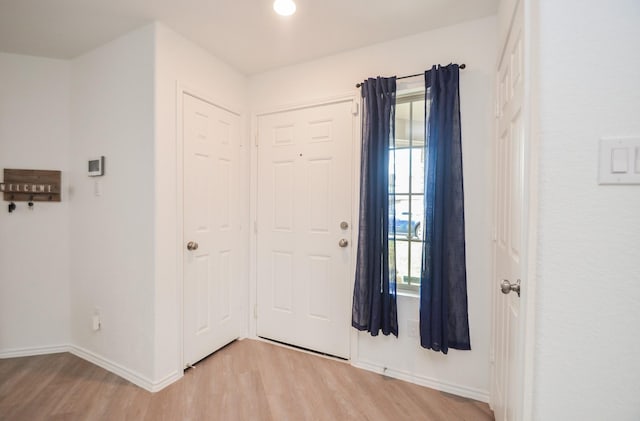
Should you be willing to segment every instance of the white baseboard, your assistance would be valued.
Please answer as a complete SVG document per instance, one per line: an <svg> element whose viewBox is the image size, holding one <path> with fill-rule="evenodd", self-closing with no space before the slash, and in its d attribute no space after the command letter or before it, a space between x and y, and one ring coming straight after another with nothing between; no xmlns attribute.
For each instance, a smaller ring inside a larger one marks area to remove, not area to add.
<svg viewBox="0 0 640 421"><path fill-rule="evenodd" d="M10 349L0 350L0 359L13 358L31 356L50 354L69 352L70 350L69 345L55 345L53 346L44 346L34 347L16 348Z"/></svg>
<svg viewBox="0 0 640 421"><path fill-rule="evenodd" d="M388 376L394 378L427 387L433 389L463 397L468 398L487 403L489 402L489 392L487 391L449 383L435 379L401 370L386 368L377 364L361 360L359 361L351 360L352 366Z"/></svg>
<svg viewBox="0 0 640 421"><path fill-rule="evenodd" d="M121 377L142 388L151 392L157 392L183 377L183 372L176 371L155 382L138 373L97 354L80 347L71 345L56 345L52 346L31 347L0 350L0 359L12 358L69 352ZM377 364L361 360L357 361L352 360L350 364L356 367L444 392L488 403L489 399L488 391L452 384L435 379L401 370L386 368Z"/></svg>
<svg viewBox="0 0 640 421"><path fill-rule="evenodd" d="M173 383L181 379L184 375L184 371L176 371L166 376L164 379L163 379L154 383L153 387L150 391L155 393L163 389Z"/></svg>
<svg viewBox="0 0 640 421"><path fill-rule="evenodd" d="M47 346L19 348L0 350L0 359L23 357L50 354L69 352L76 356L92 363L123 378L144 389L151 392L157 392L183 377L183 372L175 371L159 381L154 382L142 375L136 372L95 353L74 345L57 345L55 346Z"/></svg>
<svg viewBox="0 0 640 421"><path fill-rule="evenodd" d="M123 378L140 387L150 392L155 392L159 391L165 387L181 378L184 373L174 372L159 381L155 382L136 372L95 353L80 347L73 345L69 347L69 352Z"/></svg>

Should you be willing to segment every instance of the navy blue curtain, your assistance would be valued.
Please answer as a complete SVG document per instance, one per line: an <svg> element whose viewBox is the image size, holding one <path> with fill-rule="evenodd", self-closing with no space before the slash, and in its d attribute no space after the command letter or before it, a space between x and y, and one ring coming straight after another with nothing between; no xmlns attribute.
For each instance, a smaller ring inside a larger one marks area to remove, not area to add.
<svg viewBox="0 0 640 421"><path fill-rule="evenodd" d="M425 172L425 245L423 249L420 294L420 337L422 347L447 354L449 348L470 350L468 315L465 244L463 181L459 97L459 65L452 64L447 66L435 66L425 72L426 103L425 112L425 130L427 134Z"/></svg>
<svg viewBox="0 0 640 421"><path fill-rule="evenodd" d="M394 233L389 234L389 228L395 229L394 216L395 200L389 198L393 192L389 175L390 149L394 147L396 87L396 77L385 78L369 79L363 83L361 91L363 102L363 113L359 229L355 282L352 311L352 326L359 330L370 332L372 336L377 336L380 330L386 335L393 334L398 335Z"/></svg>

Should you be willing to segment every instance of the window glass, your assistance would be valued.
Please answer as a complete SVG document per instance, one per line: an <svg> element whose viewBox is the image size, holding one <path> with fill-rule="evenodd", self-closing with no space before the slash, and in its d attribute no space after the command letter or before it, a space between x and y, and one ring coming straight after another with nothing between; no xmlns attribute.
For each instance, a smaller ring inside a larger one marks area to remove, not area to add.
<svg viewBox="0 0 640 421"><path fill-rule="evenodd" d="M391 238L394 234L395 227L395 251L397 282L398 288L413 291L417 291L419 287L424 233L424 212L425 130L424 126L425 116L424 92L408 96L401 96L397 98L395 122L395 147L391 146L390 155L390 194L396 193L390 198L389 205L395 207L395 220L393 220L394 211L390 209L389 234Z"/></svg>

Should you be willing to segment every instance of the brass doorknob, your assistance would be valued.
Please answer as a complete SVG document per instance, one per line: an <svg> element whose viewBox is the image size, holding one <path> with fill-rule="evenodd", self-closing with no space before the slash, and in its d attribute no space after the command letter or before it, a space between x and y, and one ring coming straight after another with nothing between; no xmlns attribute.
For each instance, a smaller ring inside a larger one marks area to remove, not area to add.
<svg viewBox="0 0 640 421"><path fill-rule="evenodd" d="M189 241L187 244L187 248L189 251L193 251L198 249L198 243L193 241Z"/></svg>

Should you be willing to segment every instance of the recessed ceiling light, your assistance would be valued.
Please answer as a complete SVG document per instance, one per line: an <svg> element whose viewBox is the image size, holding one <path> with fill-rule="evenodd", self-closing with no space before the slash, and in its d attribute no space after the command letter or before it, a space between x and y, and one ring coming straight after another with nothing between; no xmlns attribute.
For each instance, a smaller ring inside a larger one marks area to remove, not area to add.
<svg viewBox="0 0 640 421"><path fill-rule="evenodd" d="M280 15L285 16L289 16L294 14L296 10L296 6L293 0L275 0L273 4L273 9Z"/></svg>

